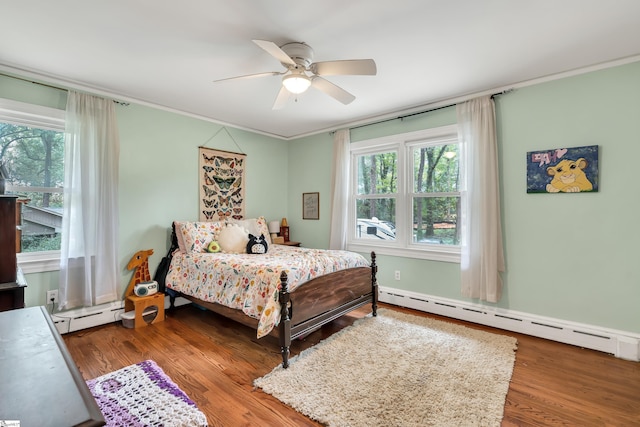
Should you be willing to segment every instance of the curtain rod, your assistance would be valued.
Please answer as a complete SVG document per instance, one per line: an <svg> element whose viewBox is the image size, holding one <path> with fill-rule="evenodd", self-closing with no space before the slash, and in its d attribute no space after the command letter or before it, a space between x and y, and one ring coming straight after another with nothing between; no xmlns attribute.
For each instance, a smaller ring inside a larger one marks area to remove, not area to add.
<svg viewBox="0 0 640 427"><path fill-rule="evenodd" d="M40 82L16 76L3 73L0 73L0 75L11 78L38 85L58 90L68 92L69 89L52 85L50 84ZM114 100L112 99L113 102L119 105L125 106L129 106L131 104L126 102Z"/></svg>
<svg viewBox="0 0 640 427"><path fill-rule="evenodd" d="M436 107L422 111L390 118L381 120L374 122L360 125L349 128L351 130L365 127L379 124L391 121L398 120L403 120L407 118L431 112L451 107L456 105L456 103L453 103L442 106ZM514 91L515 89L510 88L490 95L491 98Z"/></svg>

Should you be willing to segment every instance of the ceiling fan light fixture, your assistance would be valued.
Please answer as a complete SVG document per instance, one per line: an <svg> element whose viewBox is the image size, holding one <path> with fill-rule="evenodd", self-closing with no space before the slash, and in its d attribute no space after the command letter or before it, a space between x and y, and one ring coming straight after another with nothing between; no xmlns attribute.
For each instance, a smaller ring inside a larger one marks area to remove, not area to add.
<svg viewBox="0 0 640 427"><path fill-rule="evenodd" d="M290 92L294 94L299 94L304 92L308 89L311 84L311 80L305 74L301 73L297 73L293 74L290 74L283 77L282 83L286 89Z"/></svg>

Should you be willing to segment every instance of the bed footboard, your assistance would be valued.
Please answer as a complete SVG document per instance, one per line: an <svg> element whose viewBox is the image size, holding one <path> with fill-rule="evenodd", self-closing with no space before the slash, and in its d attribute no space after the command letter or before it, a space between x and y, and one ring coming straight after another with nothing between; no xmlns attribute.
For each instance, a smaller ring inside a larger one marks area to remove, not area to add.
<svg viewBox="0 0 640 427"><path fill-rule="evenodd" d="M377 272L376 255L371 251L371 266L347 270L335 273L315 279L303 288L297 290L293 294L288 291L288 278L286 272L282 272L280 277L281 287L279 294L279 301L281 308L281 316L278 328L279 341L281 350L283 368L288 369L291 340L304 335L337 318L353 310L370 303L372 307L372 315L377 316L378 288L376 276ZM328 296L327 289L332 289Z"/></svg>

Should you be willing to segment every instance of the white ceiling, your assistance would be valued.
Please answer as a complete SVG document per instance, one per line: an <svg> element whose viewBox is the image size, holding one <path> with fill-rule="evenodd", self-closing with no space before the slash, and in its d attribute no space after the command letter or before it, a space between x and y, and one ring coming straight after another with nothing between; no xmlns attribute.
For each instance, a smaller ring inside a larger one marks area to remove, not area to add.
<svg viewBox="0 0 640 427"><path fill-rule="evenodd" d="M0 27L0 71L6 74L18 72L66 87L87 90L124 100L159 106L242 128L288 139L376 119L396 112L615 60L640 55L640 0L328 0L312 1L298 0L120 0L98 1L74 0L0 0L3 18ZM251 39L271 40L279 45L294 41L307 43L314 49L316 61L371 58L377 62L377 76L332 76L326 78L356 96L356 100L347 106L312 88L278 111L271 108L279 89L281 77L276 76L217 83L212 80L246 74L283 70L279 62L254 44Z"/></svg>

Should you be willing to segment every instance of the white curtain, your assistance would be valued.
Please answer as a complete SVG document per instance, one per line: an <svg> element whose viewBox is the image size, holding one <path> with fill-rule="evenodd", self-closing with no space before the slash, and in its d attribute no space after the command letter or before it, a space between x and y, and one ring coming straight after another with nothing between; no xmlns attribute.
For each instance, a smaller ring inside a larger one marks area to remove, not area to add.
<svg viewBox="0 0 640 427"><path fill-rule="evenodd" d="M462 296L492 302L500 301L502 291L502 279L500 273L504 271L504 263L500 211L499 179L495 117L495 107L490 95L468 101L457 105L457 117L462 161L466 163L461 169L462 187L461 220L461 272Z"/></svg>
<svg viewBox="0 0 640 427"><path fill-rule="evenodd" d="M347 241L348 207L349 178L350 158L350 133L349 129L344 129L334 132L334 138L333 165L331 217L329 249L345 249Z"/></svg>
<svg viewBox="0 0 640 427"><path fill-rule="evenodd" d="M64 203L61 250L61 260L59 294L59 309L67 309L83 306L91 306L118 300L119 279L117 255L118 239L118 184L119 140L114 102L86 94L69 91L66 115Z"/></svg>

